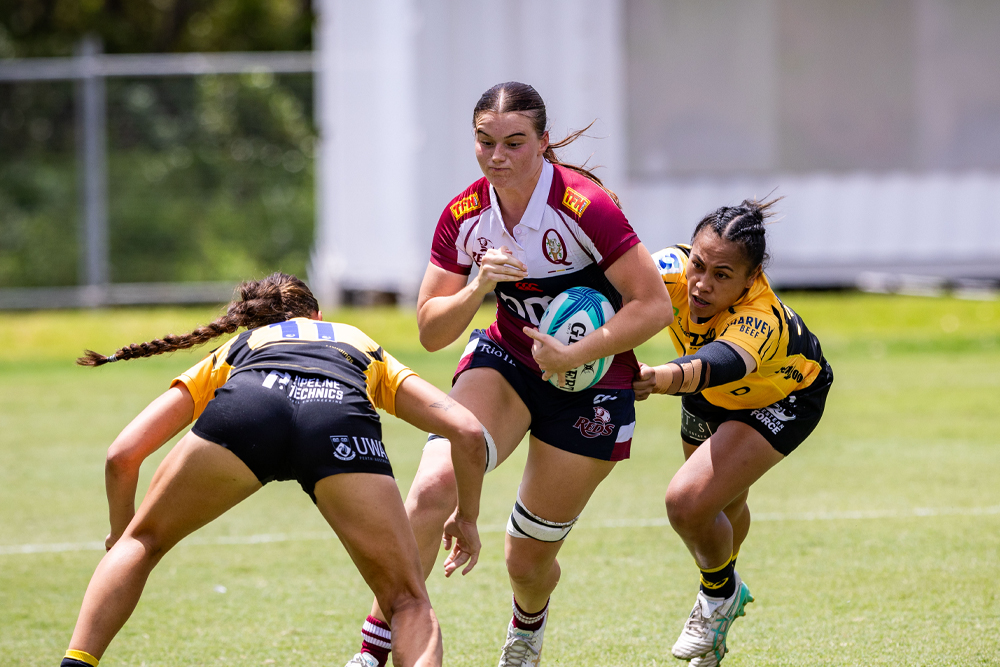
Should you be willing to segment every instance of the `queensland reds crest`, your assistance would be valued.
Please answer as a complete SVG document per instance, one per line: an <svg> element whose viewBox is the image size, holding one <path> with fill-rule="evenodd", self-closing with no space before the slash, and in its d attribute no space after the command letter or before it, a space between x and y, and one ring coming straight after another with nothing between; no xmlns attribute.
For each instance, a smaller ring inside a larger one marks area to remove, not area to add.
<svg viewBox="0 0 1000 667"><path fill-rule="evenodd" d="M543 253L546 259L553 264L569 266L572 264L566 258L567 254L566 247L563 239L559 233L553 229L549 229L544 233L542 241L542 247Z"/></svg>
<svg viewBox="0 0 1000 667"><path fill-rule="evenodd" d="M481 265L482 258L490 247L491 246L490 239L483 237L479 237L475 240L479 243L479 251L474 251L471 256L477 265Z"/></svg>
<svg viewBox="0 0 1000 667"><path fill-rule="evenodd" d="M614 431L616 425L609 423L612 415L606 408L594 406L593 409L595 414L593 421L584 417L579 417L574 425L581 433L585 438L591 438L611 435Z"/></svg>

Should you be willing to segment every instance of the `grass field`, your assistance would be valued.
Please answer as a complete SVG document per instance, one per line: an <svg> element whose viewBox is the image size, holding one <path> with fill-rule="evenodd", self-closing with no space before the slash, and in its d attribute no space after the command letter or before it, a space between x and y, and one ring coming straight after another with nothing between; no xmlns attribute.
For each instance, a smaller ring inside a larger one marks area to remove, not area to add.
<svg viewBox="0 0 1000 667"><path fill-rule="evenodd" d="M848 294L786 294L786 300L819 336L837 376L823 423L802 447L755 486L750 498L756 521L740 556L740 571L758 599L731 632L727 665L1000 665L1000 382L1000 303ZM66 647L85 587L102 554L107 525L103 470L105 449L120 429L199 354L184 353L93 370L74 367L71 361L85 346L107 352L124 343L185 329L213 316L211 310L154 310L4 314L0 322L0 652L6 665L56 665ZM273 484L175 548L154 572L136 612L104 657L101 665L341 665L356 651L370 595L345 553L297 483ZM668 652L692 605L698 578L692 560L664 520L663 491L680 462L678 400L656 396L640 406L632 454L599 489L562 551L563 578L553 600L543 664L585 666L681 665ZM465 579L445 580L438 567L429 580L429 590L444 631L447 666L494 665L510 613L510 594L503 566L503 527L513 501L524 454L524 450L487 478L481 521L484 547L479 567ZM462 345L431 355L419 348L412 312L390 310L342 311L330 317L359 325L400 359L445 388ZM403 492L411 480L425 436L391 418L385 418L385 439ZM661 362L673 357L669 341L662 335L640 349L640 359ZM143 489L166 448L143 466Z"/></svg>

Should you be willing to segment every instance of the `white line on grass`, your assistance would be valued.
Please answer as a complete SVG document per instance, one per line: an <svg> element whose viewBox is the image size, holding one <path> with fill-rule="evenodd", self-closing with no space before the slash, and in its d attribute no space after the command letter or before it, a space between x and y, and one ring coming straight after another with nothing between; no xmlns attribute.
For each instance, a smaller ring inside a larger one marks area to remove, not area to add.
<svg viewBox="0 0 1000 667"><path fill-rule="evenodd" d="M950 516L983 516L1000 514L1000 505L983 507L913 508L909 510L877 510L830 512L782 513L753 513L753 520L760 522L855 520L892 519ZM246 536L191 537L183 541L181 545L219 545L228 544L241 545L334 539L333 531L322 532L258 534ZM9 545L0 545L0 556L44 553L104 551L104 542L88 542ZM582 521L576 529L660 527L670 525L666 516L656 518L608 520L593 522ZM506 530L506 524L480 526L480 533L498 533Z"/></svg>

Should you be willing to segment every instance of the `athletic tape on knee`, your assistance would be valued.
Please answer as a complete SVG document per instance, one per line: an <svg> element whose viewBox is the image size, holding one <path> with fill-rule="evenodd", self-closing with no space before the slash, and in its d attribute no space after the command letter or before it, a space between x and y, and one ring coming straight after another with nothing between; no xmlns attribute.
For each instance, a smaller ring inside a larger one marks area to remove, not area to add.
<svg viewBox="0 0 1000 667"><path fill-rule="evenodd" d="M507 525L507 533L511 536L517 538L531 538L543 542L558 542L564 540L579 517L563 523L549 521L541 518L531 512L525 507L519 495L515 504Z"/></svg>
<svg viewBox="0 0 1000 667"><path fill-rule="evenodd" d="M484 425L482 428L486 446L486 453L487 457L485 471L487 474L496 468L498 460L498 455L495 443L492 437Z"/></svg>
<svg viewBox="0 0 1000 667"><path fill-rule="evenodd" d="M429 434L425 443L425 447L435 440L443 440L449 443L450 447L450 441L443 436L431 433Z"/></svg>
<svg viewBox="0 0 1000 667"><path fill-rule="evenodd" d="M485 441L486 447L486 465L485 472L488 473L496 468L498 460L498 455L496 446L492 437L484 426L481 426ZM450 440L441 435L433 434L429 434L425 446L435 440L442 440L450 445Z"/></svg>

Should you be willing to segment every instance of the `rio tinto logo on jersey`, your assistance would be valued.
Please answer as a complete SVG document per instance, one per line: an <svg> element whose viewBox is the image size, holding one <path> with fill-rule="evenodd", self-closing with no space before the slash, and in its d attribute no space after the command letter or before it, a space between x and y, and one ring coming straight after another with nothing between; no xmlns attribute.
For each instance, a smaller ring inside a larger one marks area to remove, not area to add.
<svg viewBox="0 0 1000 667"><path fill-rule="evenodd" d="M545 257L549 262L554 264L570 266L571 264L567 259L567 253L565 243L560 234L555 229L549 229L544 233L542 241L542 250Z"/></svg>
<svg viewBox="0 0 1000 667"><path fill-rule="evenodd" d="M611 418L611 414L606 408L594 406L593 409L595 414L593 420L581 416L574 425L581 433L585 438L591 438L611 435L614 431L615 425L610 423Z"/></svg>
<svg viewBox="0 0 1000 667"><path fill-rule="evenodd" d="M449 207L455 221L457 221L467 214L473 211L478 210L481 206L480 200L477 193L473 193L468 196L456 202Z"/></svg>

